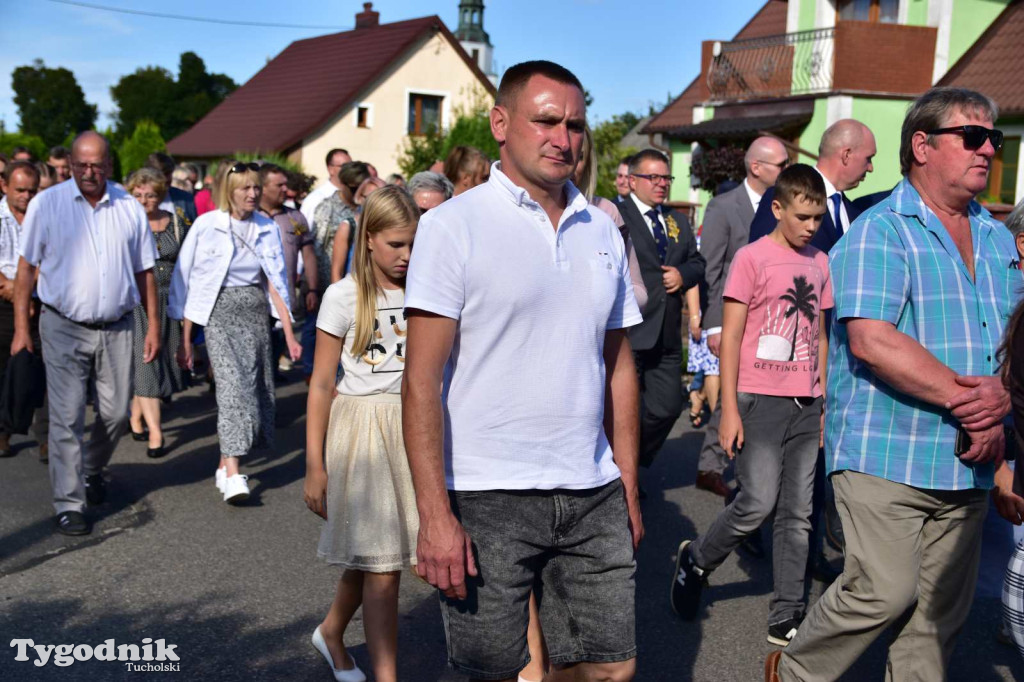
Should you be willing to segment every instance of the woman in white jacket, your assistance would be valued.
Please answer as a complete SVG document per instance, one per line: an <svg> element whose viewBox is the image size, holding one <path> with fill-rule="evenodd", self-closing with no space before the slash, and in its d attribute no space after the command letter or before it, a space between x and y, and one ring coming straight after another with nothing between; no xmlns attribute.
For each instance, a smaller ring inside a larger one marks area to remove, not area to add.
<svg viewBox="0 0 1024 682"><path fill-rule="evenodd" d="M227 162L221 165L215 199L219 210L203 214L193 224L181 248L172 280L168 306L168 317L184 320L183 340L177 359L183 367L191 368L193 360L192 325L204 325L208 353L217 380L218 434L222 456L214 480L226 503L242 502L250 496L246 476L239 473L239 458L247 455L252 448L273 445L275 402L268 312L282 322L290 356L297 360L302 350L293 333L286 273L279 230L275 222L255 212L260 200L261 186L256 163Z"/></svg>

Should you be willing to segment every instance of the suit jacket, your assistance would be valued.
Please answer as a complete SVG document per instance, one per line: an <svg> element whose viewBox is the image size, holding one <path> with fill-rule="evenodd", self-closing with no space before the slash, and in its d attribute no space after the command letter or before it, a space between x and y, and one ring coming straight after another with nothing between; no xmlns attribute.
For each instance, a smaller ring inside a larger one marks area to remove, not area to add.
<svg viewBox="0 0 1024 682"><path fill-rule="evenodd" d="M184 222L187 229L197 219L197 211L194 200L194 196L190 193L175 187L168 187L168 197L174 205L175 211Z"/></svg>
<svg viewBox="0 0 1024 682"><path fill-rule="evenodd" d="M663 223L668 215L678 224L679 232L675 240L669 238L665 265L676 267L683 279L683 287L674 294L667 294L662 280L663 275L655 241L646 221L631 198L627 197L618 207L629 232L648 294L648 300L642 323L630 329L629 335L633 350L648 350L659 346L671 350L680 349L682 345L681 314L683 295L688 288L700 283L704 278L705 263L696 246L696 240L686 216L674 210L662 212Z"/></svg>
<svg viewBox="0 0 1024 682"><path fill-rule="evenodd" d="M745 185L741 183L738 187L712 198L706 208L701 235L701 252L706 262L705 278L707 282L709 304L707 311L703 318L702 327L706 329L722 326L723 305L722 294L731 263L736 252L748 243L751 224L755 215Z"/></svg>
<svg viewBox="0 0 1024 682"><path fill-rule="evenodd" d="M749 242L751 243L773 231L778 222L772 213L771 206L774 195L774 188L769 188L763 196L750 228ZM831 202L827 202L828 208L818 231L809 243L823 252L828 253L842 235L836 228L832 216ZM842 200L851 224L860 213L851 201L842 193Z"/></svg>

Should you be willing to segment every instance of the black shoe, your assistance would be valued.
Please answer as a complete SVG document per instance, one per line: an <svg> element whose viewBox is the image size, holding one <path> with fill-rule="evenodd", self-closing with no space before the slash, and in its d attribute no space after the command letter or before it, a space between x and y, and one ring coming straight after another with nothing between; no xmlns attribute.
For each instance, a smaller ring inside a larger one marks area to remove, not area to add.
<svg viewBox="0 0 1024 682"><path fill-rule="evenodd" d="M148 441L148 433L145 429L141 432L136 432L131 428L131 436L133 441L139 442Z"/></svg>
<svg viewBox="0 0 1024 682"><path fill-rule="evenodd" d="M790 643L795 636L802 620L795 618L790 618L780 623L769 625L768 630L767 641L772 644L785 647Z"/></svg>
<svg viewBox="0 0 1024 682"><path fill-rule="evenodd" d="M103 504L106 498L106 486L102 474L96 474L85 476L85 486L86 498L89 504L95 506Z"/></svg>
<svg viewBox="0 0 1024 682"><path fill-rule="evenodd" d="M162 458L166 453L164 449L164 443L162 439L160 446L155 448L149 447L147 450L147 457L154 459Z"/></svg>
<svg viewBox="0 0 1024 682"><path fill-rule="evenodd" d="M14 453L10 445L10 436L6 433L0 435L0 458L5 458L12 457Z"/></svg>
<svg viewBox="0 0 1024 682"><path fill-rule="evenodd" d="M759 527L758 529L746 537L740 544L738 549L745 554L756 559L762 559L767 555L763 544L762 529Z"/></svg>
<svg viewBox="0 0 1024 682"><path fill-rule="evenodd" d="M74 536L86 535L92 532L85 517L81 512L73 511L67 511L57 514L55 521L56 521L57 531L65 535Z"/></svg>
<svg viewBox="0 0 1024 682"><path fill-rule="evenodd" d="M707 572L700 568L693 562L689 548L692 541L686 540L681 543L677 552L675 570L670 595L670 600L673 611L684 620L691 621L695 619L700 606L702 588L706 582Z"/></svg>

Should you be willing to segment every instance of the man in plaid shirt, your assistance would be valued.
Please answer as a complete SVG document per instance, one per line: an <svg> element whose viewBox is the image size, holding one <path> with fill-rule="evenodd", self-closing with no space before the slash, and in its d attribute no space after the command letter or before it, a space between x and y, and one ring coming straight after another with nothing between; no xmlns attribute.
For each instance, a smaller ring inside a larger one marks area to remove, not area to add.
<svg viewBox="0 0 1024 682"><path fill-rule="evenodd" d="M1023 287L1020 272L1010 266L1016 252L1010 234L973 198L986 189L990 162L1002 143L1002 132L992 129L997 106L985 95L964 89L934 88L913 103L902 126L900 158L904 178L889 197L859 218L829 255L835 305L826 400L826 456L846 539L845 571L812 608L789 647L766 660L766 680L837 680L887 627L893 626L896 637L889 649L888 680L943 680L956 635L970 610L978 570L982 528L994 466L1004 452L1003 422L1011 403L997 375L996 347Z"/></svg>

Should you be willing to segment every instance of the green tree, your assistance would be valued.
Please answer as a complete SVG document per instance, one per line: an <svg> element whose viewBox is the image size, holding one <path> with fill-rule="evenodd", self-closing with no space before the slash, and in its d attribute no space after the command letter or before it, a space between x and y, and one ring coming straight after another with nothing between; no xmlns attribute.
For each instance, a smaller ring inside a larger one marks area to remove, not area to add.
<svg viewBox="0 0 1024 682"><path fill-rule="evenodd" d="M42 60L36 59L31 66L22 66L15 68L12 74L12 88L21 123L21 132L41 138L47 146L59 145L68 135L91 129L94 125L97 115L97 107L87 103L82 90L72 72L64 68L47 68Z"/></svg>
<svg viewBox="0 0 1024 682"><path fill-rule="evenodd" d="M609 120L598 123L592 130L595 157L597 165L597 186L595 191L598 196L611 197L616 196L615 181L618 166L622 158L637 152L635 148L622 146L622 140L625 136L639 121L640 117L632 111L612 116Z"/></svg>
<svg viewBox="0 0 1024 682"><path fill-rule="evenodd" d="M192 52L181 53L177 80L170 71L159 67L147 66L121 78L111 89L111 95L118 108L116 116L118 139L125 139L141 120L153 121L170 140L187 130L216 106L238 86L226 75L207 72L205 64L199 56Z"/></svg>
<svg viewBox="0 0 1024 682"><path fill-rule="evenodd" d="M154 152L162 152L166 150L166 145L158 127L153 121L143 120L137 124L131 136L120 145L118 152L120 164L126 175L145 165L148 156Z"/></svg>
<svg viewBox="0 0 1024 682"><path fill-rule="evenodd" d="M0 135L0 152L10 157L16 147L25 147L32 153L34 158L46 160L49 148L41 138L35 135L29 135L22 133L7 133L5 132Z"/></svg>

